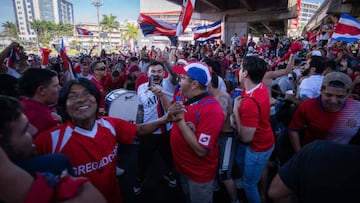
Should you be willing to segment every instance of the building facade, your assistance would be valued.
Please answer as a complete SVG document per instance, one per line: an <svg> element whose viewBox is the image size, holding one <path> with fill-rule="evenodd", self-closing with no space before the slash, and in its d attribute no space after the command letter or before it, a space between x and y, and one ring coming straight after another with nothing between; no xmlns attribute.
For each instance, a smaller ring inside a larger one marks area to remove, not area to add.
<svg viewBox="0 0 360 203"><path fill-rule="evenodd" d="M18 28L19 36L20 40L30 42L36 40L36 31L31 28L30 23L35 20L39 20L50 21L54 23L74 24L74 20L73 7L72 3L66 0L13 0L14 10L16 22Z"/></svg>
<svg viewBox="0 0 360 203"><path fill-rule="evenodd" d="M315 3L303 1L301 3L300 17L299 20L299 24L302 25L306 25L311 18L319 8L321 4L319 3Z"/></svg>
<svg viewBox="0 0 360 203"><path fill-rule="evenodd" d="M182 6L167 1L161 0L140 0L140 12L150 16L155 19L173 24L177 24L181 12ZM194 12L189 24L185 30L184 33L179 36L179 41L194 42L192 28L202 25L208 25L213 23L213 21L205 20L201 20L197 17L198 13ZM170 46L170 42L167 36L152 36L150 37L142 37L139 41L139 46L145 46L149 47L152 45L158 46L162 48L166 45Z"/></svg>

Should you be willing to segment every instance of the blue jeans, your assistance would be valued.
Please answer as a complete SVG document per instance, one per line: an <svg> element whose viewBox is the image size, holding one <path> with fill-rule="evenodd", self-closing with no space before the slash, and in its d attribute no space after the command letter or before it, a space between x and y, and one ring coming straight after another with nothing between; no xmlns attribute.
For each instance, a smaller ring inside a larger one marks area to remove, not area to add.
<svg viewBox="0 0 360 203"><path fill-rule="evenodd" d="M248 202L255 203L261 203L260 195L258 189L258 184L262 175L264 169L274 149L274 145L271 149L263 152L256 152L252 150L249 146L241 145L241 143L238 147L236 154L236 158L235 158L239 168L244 189Z"/></svg>

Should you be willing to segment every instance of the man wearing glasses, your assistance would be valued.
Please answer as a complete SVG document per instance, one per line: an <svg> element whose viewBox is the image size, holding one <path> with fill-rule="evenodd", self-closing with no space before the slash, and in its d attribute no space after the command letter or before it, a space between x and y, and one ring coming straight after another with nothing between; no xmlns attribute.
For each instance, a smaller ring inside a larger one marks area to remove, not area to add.
<svg viewBox="0 0 360 203"><path fill-rule="evenodd" d="M104 84L105 68L106 70L105 64L100 61L94 61L96 62L92 63L90 67L93 74L93 75L90 79L96 86L100 93L101 98L99 106L99 114L102 115L106 115L105 106L105 90L103 84Z"/></svg>

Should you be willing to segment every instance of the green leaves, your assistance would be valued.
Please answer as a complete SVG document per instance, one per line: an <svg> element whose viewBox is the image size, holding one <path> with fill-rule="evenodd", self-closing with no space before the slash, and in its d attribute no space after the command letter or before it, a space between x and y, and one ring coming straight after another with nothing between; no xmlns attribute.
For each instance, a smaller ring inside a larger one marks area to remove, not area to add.
<svg viewBox="0 0 360 203"><path fill-rule="evenodd" d="M3 29L4 27L4 32L5 36L16 39L18 39L18 32L16 24L12 22L6 21L6 22L2 24Z"/></svg>
<svg viewBox="0 0 360 203"><path fill-rule="evenodd" d="M52 22L48 21L44 21L34 20L34 21L30 23L31 28L37 33L38 38L40 43L41 43L46 46L48 46L50 42L54 39L58 37L69 36L73 36L73 32L74 26L70 24L64 24L62 23L56 24Z"/></svg>

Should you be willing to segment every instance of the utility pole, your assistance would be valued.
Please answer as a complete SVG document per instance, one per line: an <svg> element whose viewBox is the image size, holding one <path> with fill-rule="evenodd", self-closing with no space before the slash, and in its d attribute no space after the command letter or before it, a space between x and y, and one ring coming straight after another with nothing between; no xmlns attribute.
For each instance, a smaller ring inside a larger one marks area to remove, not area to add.
<svg viewBox="0 0 360 203"><path fill-rule="evenodd" d="M99 56L101 52L102 47L101 49L101 42L100 29L99 14L99 7L103 5L103 2L99 0L95 0L91 3L97 8L97 19L98 29L98 33L99 49Z"/></svg>

